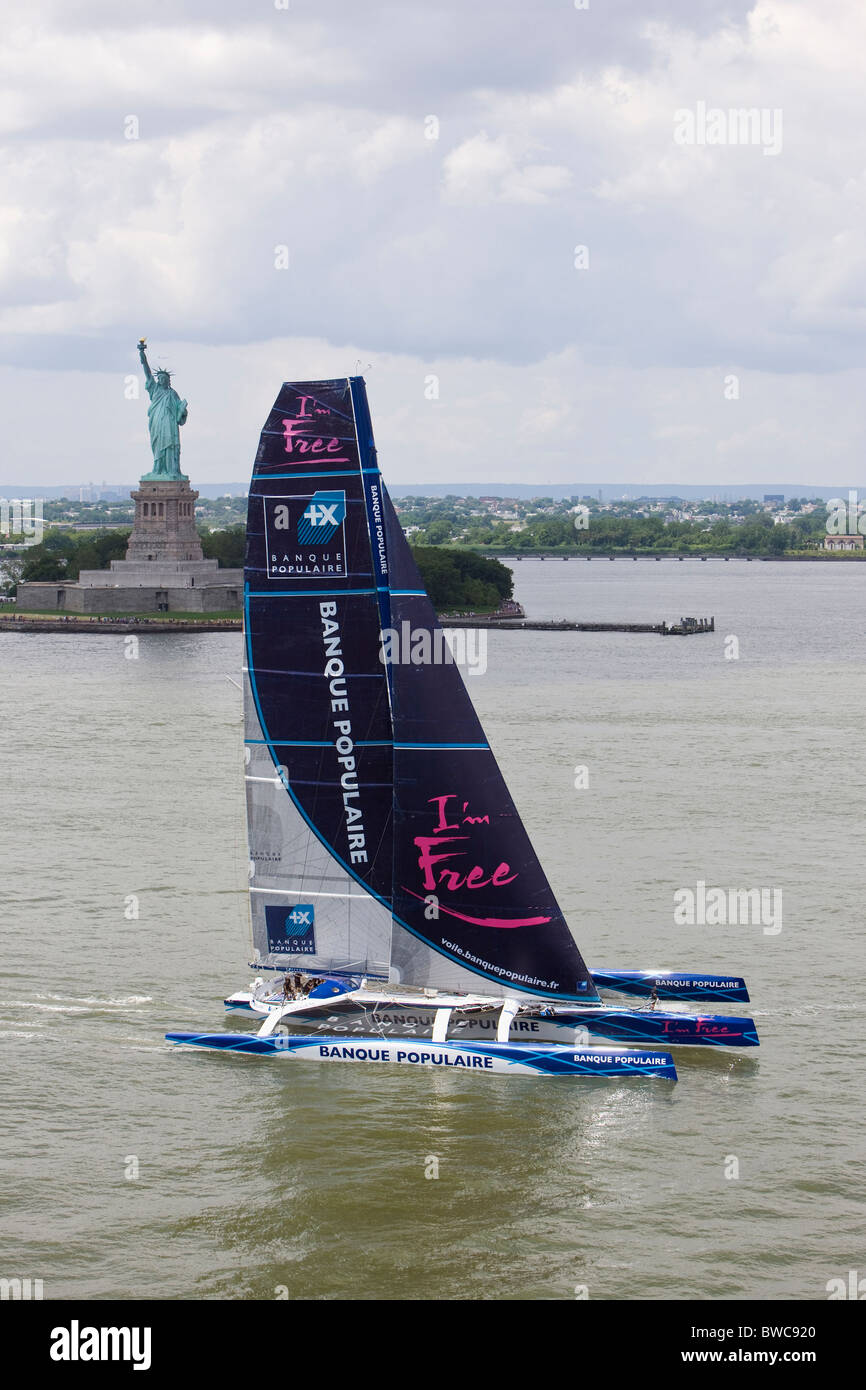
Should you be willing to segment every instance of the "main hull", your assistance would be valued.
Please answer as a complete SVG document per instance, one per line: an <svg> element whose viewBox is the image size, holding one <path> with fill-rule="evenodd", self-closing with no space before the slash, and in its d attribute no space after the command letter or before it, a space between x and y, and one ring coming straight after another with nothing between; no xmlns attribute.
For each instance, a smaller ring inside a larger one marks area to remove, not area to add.
<svg viewBox="0 0 866 1390"><path fill-rule="evenodd" d="M372 1045L364 1045L354 1036L305 1037L280 1033L264 1037L256 1034L172 1032L165 1036L170 1043L218 1051L305 1061L350 1061L379 1065L409 1065L500 1075L621 1078L626 1075L678 1079L672 1057L665 1052L535 1045L531 1043L455 1042L420 1044L417 1038L398 1037L378 1038Z"/></svg>
<svg viewBox="0 0 866 1390"><path fill-rule="evenodd" d="M509 1040L584 1045L600 1041L627 1046L688 1046L744 1048L760 1045L754 1021L746 1017L701 1015L640 1009L555 1006L536 1016L520 1014L511 1020ZM449 1030L463 1040L482 1041L496 1035L498 1014L490 1008L471 1009L450 996L438 1004L424 997L416 1000L359 991L291 1013L291 1028L305 1033L341 1031L351 1035L377 1037L397 1035L430 1038L440 1009L457 1007ZM284 1001L276 994L270 1003L253 1004L251 995L241 992L224 1001L228 1013L260 1017L280 1010Z"/></svg>

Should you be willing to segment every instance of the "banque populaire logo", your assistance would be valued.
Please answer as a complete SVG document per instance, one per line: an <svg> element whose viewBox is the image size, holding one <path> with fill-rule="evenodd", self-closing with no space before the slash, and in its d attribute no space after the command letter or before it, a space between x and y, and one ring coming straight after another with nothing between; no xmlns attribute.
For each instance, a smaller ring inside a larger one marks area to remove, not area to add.
<svg viewBox="0 0 866 1390"><path fill-rule="evenodd" d="M316 954L315 933L315 913L313 904L297 904L289 910L285 907L267 906L265 910L269 951L275 954L304 955L312 955Z"/></svg>
<svg viewBox="0 0 866 1390"><path fill-rule="evenodd" d="M320 491L313 496L298 521L297 538L300 546L329 544L342 524L346 511L345 492L324 492Z"/></svg>
<svg viewBox="0 0 866 1390"><path fill-rule="evenodd" d="M288 498L263 497L265 536L267 553L268 577L274 579L322 577L346 577L345 523L346 511L346 491L317 491L311 496Z"/></svg>

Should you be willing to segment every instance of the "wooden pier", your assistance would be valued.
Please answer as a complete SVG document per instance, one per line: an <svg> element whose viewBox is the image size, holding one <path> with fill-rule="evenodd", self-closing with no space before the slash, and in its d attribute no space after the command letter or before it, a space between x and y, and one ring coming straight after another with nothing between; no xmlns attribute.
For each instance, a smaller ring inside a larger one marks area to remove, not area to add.
<svg viewBox="0 0 866 1390"><path fill-rule="evenodd" d="M678 624L659 623L655 624L600 622L578 622L563 620L516 620L507 621L484 618L461 618L441 617L442 627L455 628L481 628L505 631L522 630L542 631L615 632L642 634L675 635L692 635L715 631L714 617L697 619L693 618L682 618Z"/></svg>
<svg viewBox="0 0 866 1390"><path fill-rule="evenodd" d="M192 633L242 631L242 619L184 620L162 620L150 617L139 618L63 616L57 615L31 616L4 614L0 616L0 632L35 633L85 633L95 635L106 635L120 633ZM564 620L499 619L491 617L451 617L443 615L440 620L444 628L479 628L503 631L594 632L613 632L667 635L689 635L715 631L714 618L682 618L678 624L661 623L655 624L600 622L575 622Z"/></svg>

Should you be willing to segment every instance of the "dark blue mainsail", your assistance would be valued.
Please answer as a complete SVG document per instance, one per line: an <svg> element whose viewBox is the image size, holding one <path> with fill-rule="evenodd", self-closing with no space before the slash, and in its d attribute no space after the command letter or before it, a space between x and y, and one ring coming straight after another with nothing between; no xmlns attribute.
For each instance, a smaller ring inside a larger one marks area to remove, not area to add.
<svg viewBox="0 0 866 1390"><path fill-rule="evenodd" d="M363 379L284 384L262 432L249 498L245 596L247 764L253 939L263 964L361 973L429 988L577 1000L597 1000L595 988L525 832L455 664L448 662L438 623L379 473ZM386 662L380 659L380 634L406 629ZM421 651L420 664L404 658Z"/></svg>

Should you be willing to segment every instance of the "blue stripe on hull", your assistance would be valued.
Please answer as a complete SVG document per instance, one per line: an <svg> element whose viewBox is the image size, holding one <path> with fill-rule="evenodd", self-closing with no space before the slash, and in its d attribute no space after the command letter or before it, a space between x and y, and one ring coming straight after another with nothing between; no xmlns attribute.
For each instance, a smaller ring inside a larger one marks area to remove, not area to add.
<svg viewBox="0 0 866 1390"><path fill-rule="evenodd" d="M573 1047L551 1044L540 1046L528 1043L454 1043L436 1044L412 1038L387 1037L369 1040L343 1036L308 1038L283 1034L261 1037L254 1033L166 1033L167 1042L209 1049L272 1056L302 1056L317 1060L347 1060L433 1066L521 1074L620 1077L627 1075L653 1076L676 1080L676 1070L671 1055L665 1052Z"/></svg>

